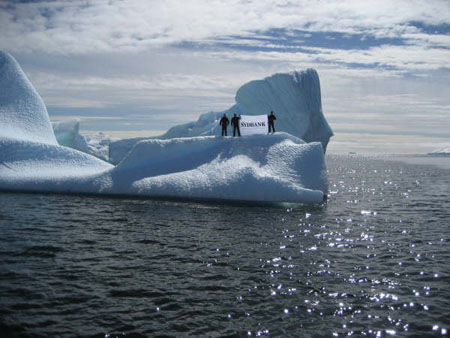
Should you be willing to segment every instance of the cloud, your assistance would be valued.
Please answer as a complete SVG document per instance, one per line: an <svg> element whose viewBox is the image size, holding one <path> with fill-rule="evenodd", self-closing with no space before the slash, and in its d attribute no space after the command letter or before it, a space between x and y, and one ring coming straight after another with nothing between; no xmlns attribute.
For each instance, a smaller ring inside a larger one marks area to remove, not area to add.
<svg viewBox="0 0 450 338"><path fill-rule="evenodd" d="M47 1L24 3L9 1L1 5L0 28L3 36L0 48L13 51L38 50L54 53L68 54L119 51L137 51L185 41L203 41L243 35L258 36L272 29L303 30L307 32L337 32L349 34L362 34L379 38L392 37L424 40L425 38L418 27L410 22L420 22L427 25L446 25L450 6L447 0L421 1L416 0L388 1L295 1L266 1L213 0L209 1L195 0L178 1L174 0L160 1L107 1L101 0L90 2L79 1Z"/></svg>
<svg viewBox="0 0 450 338"><path fill-rule="evenodd" d="M158 53L163 55L168 50L178 49L178 58L184 50L196 51L238 61L301 63L330 63L338 66L386 68L394 72L406 72L445 68L450 57L450 27L447 21L450 10L450 4L447 0L347 1L330 0L320 1L271 1L217 0L155 1L133 0L129 1L109 0L99 0L94 2L57 0L25 2L6 1L0 4L0 48L15 53L44 53L49 55L78 56L82 55Z"/></svg>

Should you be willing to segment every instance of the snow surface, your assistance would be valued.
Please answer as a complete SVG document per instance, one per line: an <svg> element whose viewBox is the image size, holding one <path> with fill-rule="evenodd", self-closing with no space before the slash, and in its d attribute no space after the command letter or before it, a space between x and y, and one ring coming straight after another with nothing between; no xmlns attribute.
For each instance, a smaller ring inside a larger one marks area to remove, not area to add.
<svg viewBox="0 0 450 338"><path fill-rule="evenodd" d="M31 191L85 192L85 189L78 189L83 187L82 181L93 175L101 173L113 168L111 164L79 151L62 146L24 140L20 140L0 137L0 189Z"/></svg>
<svg viewBox="0 0 450 338"><path fill-rule="evenodd" d="M187 198L238 201L316 203L322 202L328 187L323 151L320 143L307 143L289 134L281 133L272 136L257 135L246 138L225 138L213 136L159 140L147 140L139 142L122 162L115 167L90 155L65 147L41 143L0 138L0 189L7 190L136 195L159 197Z"/></svg>
<svg viewBox="0 0 450 338"><path fill-rule="evenodd" d="M271 202L321 203L327 190L327 176L322 145L318 142L306 143L297 137L284 133L272 135L257 135L241 138L207 136L158 140L145 140L137 143L116 167L91 155L57 144L48 115L42 100L29 83L19 66L9 55L1 54L2 61L1 93L12 93L13 98L3 94L0 98L0 104L2 108L0 136L0 190L48 192L142 195L144 196L262 202ZM72 138L77 128L77 123L60 125L58 133L62 142L77 142ZM8 74L19 75L12 82Z"/></svg>
<svg viewBox="0 0 450 338"><path fill-rule="evenodd" d="M236 93L236 105L223 112L209 112L200 116L198 121L176 126L168 130L164 135L157 137L159 139L213 135L221 135L221 128L218 123L225 112L230 119L234 113L245 115L254 115L269 114L272 110L277 118L275 124L276 132L283 131L300 138L307 142L321 142L325 152L329 140L333 133L322 112L320 82L317 72L312 68L305 71L288 74L276 74L262 80L252 81L242 86ZM136 143L146 138L135 138L116 141L110 144L110 162L116 164L131 150Z"/></svg>
<svg viewBox="0 0 450 338"><path fill-rule="evenodd" d="M112 140L117 140L102 132L99 132L91 135L87 135L77 134L72 148L79 150L97 157L106 161L109 161L109 145Z"/></svg>
<svg viewBox="0 0 450 338"><path fill-rule="evenodd" d="M0 136L24 140L35 141L50 144L57 144L44 102L31 84L15 59L9 54L0 51L0 124L1 128L0 132Z"/></svg>
<svg viewBox="0 0 450 338"><path fill-rule="evenodd" d="M256 135L245 138L226 138L215 136L210 136L161 140L146 140L139 142L127 156L112 172L112 177L121 177L121 184L115 187L120 192L132 191L136 194L145 194L150 193L155 196L163 196L235 200L277 202L305 202L318 203L323 201L324 194L327 190L327 178L323 151L320 143L307 143L286 133L271 136Z"/></svg>

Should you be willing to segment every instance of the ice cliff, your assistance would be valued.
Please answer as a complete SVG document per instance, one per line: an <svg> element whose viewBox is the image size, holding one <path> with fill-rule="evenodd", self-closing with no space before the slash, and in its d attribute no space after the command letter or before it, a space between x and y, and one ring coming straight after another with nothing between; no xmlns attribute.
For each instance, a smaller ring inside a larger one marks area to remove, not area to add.
<svg viewBox="0 0 450 338"><path fill-rule="evenodd" d="M317 72L312 68L305 71L288 74L276 74L262 80L252 81L239 88L235 98L236 104L224 112L211 112L201 115L197 121L173 127L163 135L156 138L163 139L198 136L217 135L221 134L219 123L220 119L225 112L230 118L233 113L249 115L269 114L272 110L277 117L276 124L276 131L286 132L307 142L321 142L324 152L333 133L322 112L320 82ZM116 141L110 144L110 161L117 164L131 149L137 143L145 138L137 138Z"/></svg>
<svg viewBox="0 0 450 338"><path fill-rule="evenodd" d="M161 140L144 140L135 144L118 165L114 166L96 157L58 144L44 104L16 62L10 55L0 52L0 190L46 192L136 195L159 197L258 202L321 203L327 190L327 174L321 142L306 143L298 137L285 133L252 136L244 138L224 138L217 136L204 136L177 138ZM76 142L77 123L69 123L55 128L59 141L67 144Z"/></svg>
<svg viewBox="0 0 450 338"><path fill-rule="evenodd" d="M321 144L317 142L307 144L296 137L283 133L271 136L259 135L242 138L224 138L217 136L209 136L160 140L145 140L138 143L133 149L112 172L112 177L122 177L115 189L122 192L130 189L135 194L145 194L150 191L153 196L164 196L214 199L219 200L290 202L300 202L317 203L323 201L323 193L328 190L326 168Z"/></svg>

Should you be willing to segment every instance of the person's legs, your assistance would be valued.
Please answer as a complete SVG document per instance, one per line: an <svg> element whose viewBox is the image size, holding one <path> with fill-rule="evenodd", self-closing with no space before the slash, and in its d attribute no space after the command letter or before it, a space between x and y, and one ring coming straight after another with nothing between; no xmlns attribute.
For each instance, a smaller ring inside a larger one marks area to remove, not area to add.
<svg viewBox="0 0 450 338"><path fill-rule="evenodd" d="M275 132L274 123L273 122L269 122L269 134L272 130L272 132Z"/></svg>

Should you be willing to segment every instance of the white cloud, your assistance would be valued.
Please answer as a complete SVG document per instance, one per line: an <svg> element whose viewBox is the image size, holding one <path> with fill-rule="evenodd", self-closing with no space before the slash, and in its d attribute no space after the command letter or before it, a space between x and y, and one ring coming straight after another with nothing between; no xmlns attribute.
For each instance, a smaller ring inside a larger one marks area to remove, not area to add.
<svg viewBox="0 0 450 338"><path fill-rule="evenodd" d="M246 34L250 35L276 28L296 29L313 31L373 34L378 37L401 37L405 34L412 38L411 33L417 32L416 28L407 25L412 21L418 21L433 25L447 23L450 10L449 2L444 0L350 1L281 1L198 0L178 1L174 0L158 1L101 1L89 2L79 1L44 1L36 3L6 3L1 12L0 29L2 36L0 47L11 51L38 50L53 53L71 54L76 53L93 53L101 51L138 51L158 46L185 41L198 41Z"/></svg>

